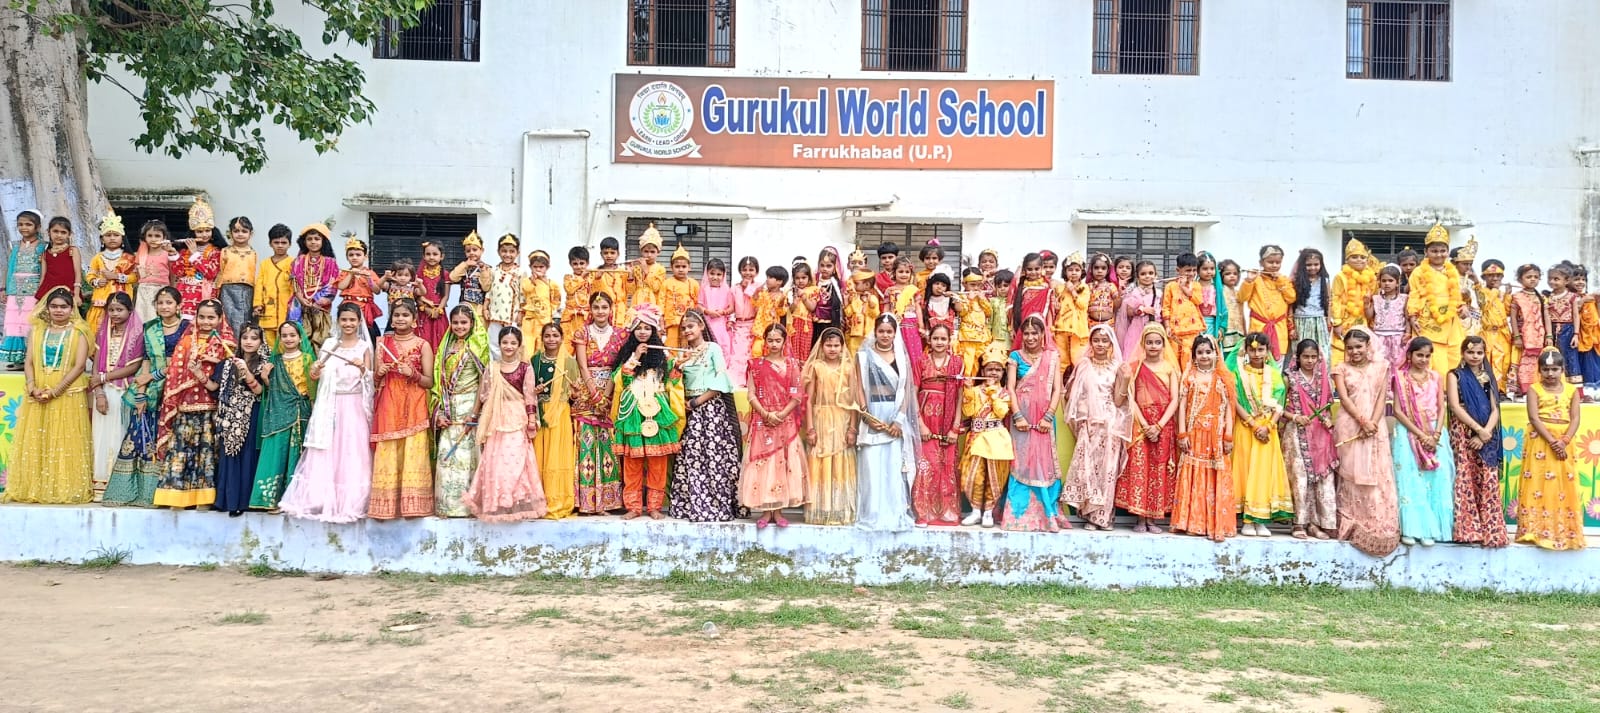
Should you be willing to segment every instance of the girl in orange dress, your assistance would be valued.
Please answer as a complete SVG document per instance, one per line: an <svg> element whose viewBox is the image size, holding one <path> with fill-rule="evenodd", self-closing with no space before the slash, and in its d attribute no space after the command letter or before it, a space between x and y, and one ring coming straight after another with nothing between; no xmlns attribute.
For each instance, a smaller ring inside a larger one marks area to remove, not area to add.
<svg viewBox="0 0 1600 713"><path fill-rule="evenodd" d="M813 319L814 311L821 295L819 288L812 284L812 270L803 258L798 258L793 265L791 275L793 285L788 322L790 336L786 343L788 356L803 364L809 357L813 343L814 324Z"/></svg>
<svg viewBox="0 0 1600 713"><path fill-rule="evenodd" d="M1144 353L1144 360L1128 363L1122 378L1127 388L1127 399L1132 403L1133 435L1128 448L1126 461L1116 485L1114 504L1139 518L1133 532L1158 534L1163 531L1154 523L1170 511L1175 494L1175 468L1179 375L1175 366L1164 358L1167 342L1164 328L1153 322L1144 327L1139 341Z"/></svg>
<svg viewBox="0 0 1600 713"><path fill-rule="evenodd" d="M1191 349L1191 368L1184 376L1180 393L1178 420L1180 432L1177 444L1180 455L1171 525L1173 531L1207 537L1216 543L1236 535L1237 529L1236 503L1231 466L1233 415L1232 399L1234 390L1228 370L1219 367L1220 349L1215 338L1204 334L1196 337Z"/></svg>
<svg viewBox="0 0 1600 713"><path fill-rule="evenodd" d="M379 384L374 404L371 440L375 445L368 516L374 519L424 517L434 513L435 507L429 413L429 400L433 379L434 356L431 345L414 332L418 308L414 300L401 300L390 308L390 323L395 332L378 339L375 374Z"/></svg>

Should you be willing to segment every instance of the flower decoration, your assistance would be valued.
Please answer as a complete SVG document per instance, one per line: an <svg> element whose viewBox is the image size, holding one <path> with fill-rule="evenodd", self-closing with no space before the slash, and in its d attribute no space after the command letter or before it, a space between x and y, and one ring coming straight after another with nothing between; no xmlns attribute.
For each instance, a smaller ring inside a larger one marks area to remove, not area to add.
<svg viewBox="0 0 1600 713"><path fill-rule="evenodd" d="M1590 498L1585 505L1585 514L1588 519L1593 520L1600 520L1600 497Z"/></svg>
<svg viewBox="0 0 1600 713"><path fill-rule="evenodd" d="M1502 446L1506 454L1509 456L1521 457L1526 431L1524 428L1511 427L1504 427L1502 430L1503 435Z"/></svg>

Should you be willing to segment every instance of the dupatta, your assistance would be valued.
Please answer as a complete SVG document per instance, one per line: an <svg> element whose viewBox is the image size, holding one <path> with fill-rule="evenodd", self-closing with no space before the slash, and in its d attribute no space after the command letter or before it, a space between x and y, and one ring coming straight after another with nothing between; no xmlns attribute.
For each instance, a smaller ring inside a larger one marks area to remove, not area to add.
<svg viewBox="0 0 1600 713"><path fill-rule="evenodd" d="M1394 385L1395 407L1415 424L1431 431L1437 428L1437 416L1425 421L1421 416L1417 388L1431 388L1438 392L1438 375L1429 372L1430 386L1418 387L1404 369L1396 369L1393 375ZM1422 447L1415 434L1407 428L1408 440L1421 470L1434 470L1440 467L1436 452L1431 452Z"/></svg>
<svg viewBox="0 0 1600 713"><path fill-rule="evenodd" d="M95 341L96 348L94 356L93 367L95 373L106 374L145 358L146 348L142 327L136 311L131 311L129 316L123 327L124 331L120 351L114 355L110 353L111 340L110 336L111 324L109 318L102 320ZM124 378L108 382L113 387L125 389L131 384L131 378Z"/></svg>
<svg viewBox="0 0 1600 713"><path fill-rule="evenodd" d="M274 348L269 354L268 361L272 365L262 397L262 406L259 413L258 442L263 441L269 437L296 427L308 419L312 410L311 395L301 395L296 388L283 354ZM301 336L301 365L303 378L311 394L315 394L319 389L317 381L310 376L311 367L316 361L316 349L305 340L304 327L296 322L288 322Z"/></svg>
<svg viewBox="0 0 1600 713"><path fill-rule="evenodd" d="M531 371L531 367L519 356L519 367L510 374L503 372L497 360L481 376L483 382L480 392L480 411L475 436L477 442L481 447L495 433L524 433L531 423L537 428L536 410L538 401L534 388L536 377ZM519 369L522 373L520 389L509 381Z"/></svg>
<svg viewBox="0 0 1600 713"><path fill-rule="evenodd" d="M895 415L889 423L898 424L903 432L899 440L902 451L902 476L908 485L914 482L918 457L919 421L916 400L911 396L914 364L905 345L899 320L890 316L895 328L894 335L895 367L878 357L873 348L873 340L865 341L858 352L858 367L861 381L869 403L862 405L862 410L870 414L870 395L876 393L892 393L892 409ZM887 433L872 430L864 420L859 426L857 443L863 446L891 444L895 439Z"/></svg>
<svg viewBox="0 0 1600 713"><path fill-rule="evenodd" d="M1319 361L1314 375L1308 377L1298 367L1289 371L1287 377L1290 398L1287 406L1294 414L1313 418L1302 430L1303 436L1306 440L1311 463L1310 479L1315 482L1331 472L1336 455L1333 432L1315 416L1331 407L1332 395L1331 379L1325 362Z"/></svg>
<svg viewBox="0 0 1600 713"><path fill-rule="evenodd" d="M315 406L311 413L304 441L304 448L325 450L332 448L338 415L337 394L337 375L325 372L318 385ZM325 369L339 370L357 368L336 354L340 338L336 335L326 339L321 349ZM373 411L373 394L374 388L371 370L360 375L362 403L364 419L370 424ZM361 340L364 347L362 358L366 356L365 352L371 349L369 341Z"/></svg>
<svg viewBox="0 0 1600 713"><path fill-rule="evenodd" d="M173 428L179 413L215 410L215 404L205 386L214 369L204 366L208 362L219 364L232 353L233 335L225 320L219 319L217 328L206 334L200 334L198 329L189 329L180 340L171 356L158 419L157 460L165 459L174 439Z"/></svg>
<svg viewBox="0 0 1600 713"><path fill-rule="evenodd" d="M453 329L447 329L443 340L434 354L434 383L430 391L432 410L449 409L449 399L456 389L463 370L470 367L476 368L479 373L480 385L492 360L487 331L482 323L473 316L473 325L466 338L457 337ZM455 350L457 344L463 345L461 349ZM451 422L460 420L452 417Z"/></svg>
<svg viewBox="0 0 1600 713"><path fill-rule="evenodd" d="M762 419L752 416L750 422L747 455L750 462L756 462L784 449L799 436L800 415L808 406L805 392L800 388L802 367L797 360L784 358L785 370L781 375L768 358L750 360L747 369L749 398L758 401L765 410L776 411L792 399L798 399L800 404L790 418L775 426L769 426ZM820 353L819 349L812 351L814 355Z"/></svg>
<svg viewBox="0 0 1600 713"><path fill-rule="evenodd" d="M1477 422L1486 423L1494 408L1493 395L1499 392L1493 370L1486 365L1485 373L1488 378L1488 383L1484 384L1478 380L1477 375L1468 367L1464 365L1454 370L1457 377L1459 399L1464 410ZM1499 468L1503 457L1503 446L1500 438L1485 439L1479 454L1485 465L1492 470ZM1464 447L1464 443L1457 446Z"/></svg>

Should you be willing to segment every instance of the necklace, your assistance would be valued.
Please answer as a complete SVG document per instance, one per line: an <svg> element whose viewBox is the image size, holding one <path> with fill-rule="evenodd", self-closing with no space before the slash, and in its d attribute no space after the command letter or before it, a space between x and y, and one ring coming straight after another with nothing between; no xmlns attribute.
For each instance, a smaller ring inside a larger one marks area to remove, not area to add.
<svg viewBox="0 0 1600 713"><path fill-rule="evenodd" d="M71 330L64 327L47 327L43 340L45 366L50 369L60 369L64 360L63 351ZM52 343L52 336L59 332L60 338Z"/></svg>

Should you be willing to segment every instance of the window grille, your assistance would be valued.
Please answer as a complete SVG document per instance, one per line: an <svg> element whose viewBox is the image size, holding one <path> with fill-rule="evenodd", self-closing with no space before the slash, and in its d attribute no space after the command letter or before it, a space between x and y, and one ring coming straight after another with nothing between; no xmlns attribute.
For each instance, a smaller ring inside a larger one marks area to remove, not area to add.
<svg viewBox="0 0 1600 713"><path fill-rule="evenodd" d="M862 65L864 70L944 72L962 72L966 70L967 0L862 0L863 18Z"/></svg>
<svg viewBox="0 0 1600 713"><path fill-rule="evenodd" d="M629 38L628 65L679 67L734 67L734 0L631 0L628 34Z"/></svg>
<svg viewBox="0 0 1600 713"><path fill-rule="evenodd" d="M663 241L661 254L657 261L670 270L670 259L680 242L690 254L690 275L697 279L703 274L706 262L713 258L722 260L730 274L737 274L732 245L732 221L725 219L687 219L658 217L654 218L629 218L626 223L625 260L633 260L639 257L638 239L653 222ZM679 236L679 228L687 232Z"/></svg>
<svg viewBox="0 0 1600 713"><path fill-rule="evenodd" d="M436 0L420 13L418 24L405 30L397 20L386 20L374 46L373 57L379 59L388 59L475 62L479 60L479 39L481 0Z"/></svg>
<svg viewBox="0 0 1600 713"><path fill-rule="evenodd" d="M124 250L136 251L143 240L142 229L145 223L151 220L160 220L164 222L170 235L176 238L184 238L189 236L187 208L115 205L114 209L125 225ZM256 224L254 241L264 245L269 225ZM231 220L232 216L219 216L216 220L226 234L226 221ZM99 246L98 226L92 229L93 235L89 242L93 245Z"/></svg>
<svg viewBox="0 0 1600 713"><path fill-rule="evenodd" d="M1190 227L1146 227L1090 226L1087 232L1087 257L1096 253L1104 253L1112 257L1127 256L1137 261L1148 260L1154 263L1159 277L1168 277L1176 274L1176 257L1181 254L1194 252L1194 229Z"/></svg>
<svg viewBox="0 0 1600 713"><path fill-rule="evenodd" d="M1352 239L1359 239L1378 260L1384 263L1396 262L1396 256L1401 252L1409 249L1421 256L1424 251L1426 231L1393 231L1345 230L1340 245L1340 256L1342 256L1344 248ZM1329 270L1336 270L1338 265L1342 263L1342 257L1331 266Z"/></svg>
<svg viewBox="0 0 1600 713"><path fill-rule="evenodd" d="M869 256L869 266L876 267L875 251L882 244L892 242L899 246L901 259L912 261L918 271L923 268L918 254L930 239L938 239L944 254L944 262L959 273L962 266L963 226L958 224L891 223L856 223L856 247ZM976 265L975 255L972 265Z"/></svg>
<svg viewBox="0 0 1600 713"><path fill-rule="evenodd" d="M477 229L477 216L473 214L427 214L373 213L369 215L370 242L369 265L381 275L396 259L407 258L415 265L421 264L423 240L440 243L443 253L443 267L448 270L466 258L461 242L467 235ZM493 249L496 236L482 235L486 248L485 260L492 264L497 262ZM342 232L335 228L334 233Z"/></svg>
<svg viewBox="0 0 1600 713"><path fill-rule="evenodd" d="M1165 75L1194 75L1198 73L1198 52L1200 13L1200 0L1094 0L1094 39L1093 72L1102 74Z"/></svg>
<svg viewBox="0 0 1600 713"><path fill-rule="evenodd" d="M1351 78L1429 81L1450 81L1450 0L1400 0L1381 2L1369 0L1347 0L1347 76Z"/></svg>

